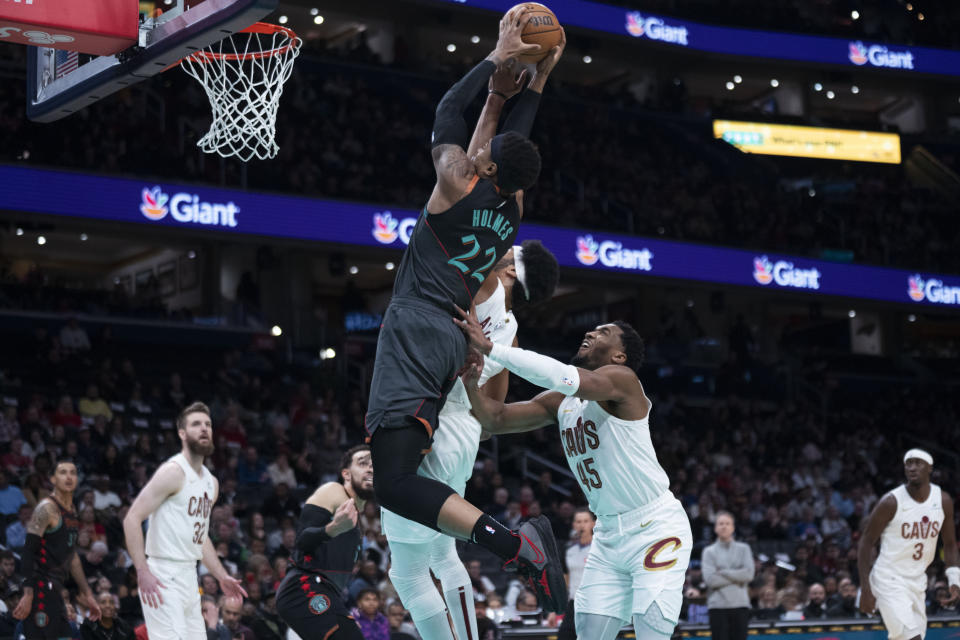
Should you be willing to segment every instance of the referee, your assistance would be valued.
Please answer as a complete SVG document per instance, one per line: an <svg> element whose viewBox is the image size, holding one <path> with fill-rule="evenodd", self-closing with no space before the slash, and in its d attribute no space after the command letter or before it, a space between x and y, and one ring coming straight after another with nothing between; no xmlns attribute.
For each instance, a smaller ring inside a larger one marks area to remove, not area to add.
<svg viewBox="0 0 960 640"><path fill-rule="evenodd" d="M704 579L709 589L707 600L712 640L746 640L750 610L750 604L747 586L754 576L755 571L754 560L749 545L734 541L734 518L729 512L721 511L716 515L715 530L717 541L705 548L702 555L702 570Z"/></svg>

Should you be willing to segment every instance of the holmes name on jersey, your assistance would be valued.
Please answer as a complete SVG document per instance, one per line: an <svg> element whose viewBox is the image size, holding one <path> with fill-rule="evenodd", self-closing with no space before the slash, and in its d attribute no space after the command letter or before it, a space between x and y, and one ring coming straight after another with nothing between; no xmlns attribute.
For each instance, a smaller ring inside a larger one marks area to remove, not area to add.
<svg viewBox="0 0 960 640"><path fill-rule="evenodd" d="M473 227L487 228L496 233L501 240L504 240L512 234L514 229L505 216L492 209L473 209Z"/></svg>
<svg viewBox="0 0 960 640"><path fill-rule="evenodd" d="M924 539L937 538L940 530L940 523L936 521L932 521L926 516L919 522L915 522L911 523L907 522L902 523L901 528L901 534L904 539Z"/></svg>
<svg viewBox="0 0 960 640"><path fill-rule="evenodd" d="M203 496L194 496L190 497L188 505L188 515L192 517L201 516L205 519L209 517L212 506L212 502L206 492L204 492Z"/></svg>

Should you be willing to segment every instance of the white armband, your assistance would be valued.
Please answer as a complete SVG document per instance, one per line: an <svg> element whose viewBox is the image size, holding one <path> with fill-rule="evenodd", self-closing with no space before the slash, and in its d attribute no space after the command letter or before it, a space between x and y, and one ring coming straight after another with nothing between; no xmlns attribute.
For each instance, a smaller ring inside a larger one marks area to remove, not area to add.
<svg viewBox="0 0 960 640"><path fill-rule="evenodd" d="M502 365L515 374L538 386L570 396L574 395L578 391L580 382L577 367L568 364L564 364L550 357L527 350L494 343L488 358Z"/></svg>
<svg viewBox="0 0 960 640"><path fill-rule="evenodd" d="M949 587L955 586L960 587L960 567L954 566L946 568L945 572Z"/></svg>

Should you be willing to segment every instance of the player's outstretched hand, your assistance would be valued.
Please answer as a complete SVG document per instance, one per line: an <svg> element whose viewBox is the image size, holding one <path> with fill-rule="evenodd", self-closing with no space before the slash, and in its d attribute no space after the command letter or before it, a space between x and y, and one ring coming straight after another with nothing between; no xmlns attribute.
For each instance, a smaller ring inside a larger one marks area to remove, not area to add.
<svg viewBox="0 0 960 640"><path fill-rule="evenodd" d="M483 356L473 349L469 349L465 363L459 372L463 383L467 389L477 388L484 362Z"/></svg>
<svg viewBox="0 0 960 640"><path fill-rule="evenodd" d="M331 529L330 536L334 537L352 529L357 526L359 515L355 503L353 499L348 499L340 505L334 514L330 529Z"/></svg>
<svg viewBox="0 0 960 640"><path fill-rule="evenodd" d="M498 66L495 72L491 76L488 85L488 89L492 92L503 94L504 98L508 99L520 91L521 91L528 75L527 70L522 70L518 76L517 71L518 63L516 59L510 58L502 64Z"/></svg>
<svg viewBox="0 0 960 640"><path fill-rule="evenodd" d="M13 612L13 617L18 620L25 620L29 615L32 605L32 594L25 594L21 598Z"/></svg>
<svg viewBox="0 0 960 640"><path fill-rule="evenodd" d="M494 51L491 55L494 61L500 64L510 58L518 57L520 54L533 52L539 49L539 44L527 44L522 41L522 32L530 18L523 5L518 5L506 13L500 22L498 41Z"/></svg>
<svg viewBox="0 0 960 640"><path fill-rule="evenodd" d="M537 75L546 78L556 65L562 55L566 45L565 31L561 28L561 39L560 43L552 48L546 57L539 61L536 66L536 71Z"/></svg>
<svg viewBox="0 0 960 640"><path fill-rule="evenodd" d="M225 575L218 580L221 592L228 597L232 598L236 598L242 601L247 595L247 593L242 586L242 584L239 580L228 575Z"/></svg>
<svg viewBox="0 0 960 640"><path fill-rule="evenodd" d="M101 615L101 610L94 596L91 591L86 591L85 593L79 594L77 599L79 603L88 609L88 613L87 618L94 622L100 619Z"/></svg>
<svg viewBox="0 0 960 640"><path fill-rule="evenodd" d="M166 589L165 585L146 567L137 571L138 585L139 596L142 602L153 608L159 608L163 603L163 598L160 589Z"/></svg>
<svg viewBox="0 0 960 640"><path fill-rule="evenodd" d="M861 589L859 610L863 613L872 616L876 610L876 599L868 585L867 587Z"/></svg>
<svg viewBox="0 0 960 640"><path fill-rule="evenodd" d="M477 318L475 307L471 306L470 314L455 305L456 310L462 319L453 318L453 322L459 326L466 336L470 347L484 355L489 354L492 348L493 344L484 334L483 329Z"/></svg>

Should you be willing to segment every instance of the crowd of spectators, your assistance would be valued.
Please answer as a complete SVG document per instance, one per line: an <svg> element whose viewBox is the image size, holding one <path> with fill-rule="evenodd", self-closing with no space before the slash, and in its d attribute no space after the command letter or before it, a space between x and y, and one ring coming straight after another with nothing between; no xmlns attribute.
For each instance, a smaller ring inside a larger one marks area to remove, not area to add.
<svg viewBox="0 0 960 640"><path fill-rule="evenodd" d="M97 638L103 625L114 624L125 633L135 633L141 613L136 574L124 549L120 523L131 502L159 464L181 448L171 421L177 410L195 397L208 401L214 416L216 450L207 462L221 482L221 497L211 514L210 536L226 568L245 583L249 597L243 602L222 599L216 580L199 570L205 615L212 633L242 633L247 640L283 638L284 626L276 614L275 592L287 569L302 500L317 484L337 478L339 454L362 438L363 400L359 389L338 386L300 372L267 354L241 350L197 351L197 365L131 344L117 344L107 331L91 337L83 325L69 320L57 331L37 330L32 336L9 333L3 337L12 347L0 376L0 510L3 542L0 627L1 638L19 591L18 558L32 508L49 492L48 475L54 460L65 455L77 461L81 481L75 497L81 525L76 548L94 592L116 616L95 625L72 603L79 635ZM705 622L707 585L699 562L702 549L711 542L719 511L730 511L736 519L737 539L749 543L756 557L756 577L748 589L755 620L860 616L851 600L856 590L856 543L865 518L882 493L903 480L899 457L907 446L903 425L935 442L951 442L960 404L950 396L910 387L878 397L837 392L829 413L803 403L777 403L724 394L695 398L663 391L651 380L648 391L655 398L654 440L659 458L691 520L695 547L686 587L685 621ZM549 516L559 541L570 541L575 509L585 501L574 478L545 471L535 480L524 480L517 457L482 457L467 488L467 498L511 527L539 513ZM389 581L390 549L380 529L378 508L371 501L360 517L364 549L346 596L367 638L382 638L387 629L410 631L409 621ZM470 552L466 558L483 627L492 635L496 625L542 623L555 626L557 617L541 615L533 595ZM558 463L563 459L559 441L549 429L501 440L501 451L529 448ZM930 614L955 614L945 595L939 563L930 571ZM959 478L948 464L938 466L934 480L955 495ZM529 389L514 381L511 397L523 397Z"/></svg>
<svg viewBox="0 0 960 640"><path fill-rule="evenodd" d="M550 82L533 131L544 160L540 182L527 193L526 218L542 222L812 255L831 249L849 252L855 261L921 269L958 270L960 259L951 249L960 238L960 231L951 204L936 192L912 186L901 166L763 160L737 153L711 136L709 117L730 106L692 104L679 80L643 90L627 84L597 90L558 80ZM466 67L460 59L406 61L406 71L384 66L360 39L352 48L331 49L309 42L284 90L277 126L279 157L244 173L236 162L222 163L190 149L208 127L210 108L198 83L174 71L138 89L118 94L55 124L33 124L23 118L24 84L14 82L0 97L0 145L3 161L69 167L170 179L245 185L251 188L420 208L435 179L426 148L435 105L448 86ZM5 47L1 54L19 65L20 48Z"/></svg>

